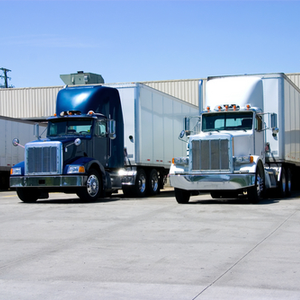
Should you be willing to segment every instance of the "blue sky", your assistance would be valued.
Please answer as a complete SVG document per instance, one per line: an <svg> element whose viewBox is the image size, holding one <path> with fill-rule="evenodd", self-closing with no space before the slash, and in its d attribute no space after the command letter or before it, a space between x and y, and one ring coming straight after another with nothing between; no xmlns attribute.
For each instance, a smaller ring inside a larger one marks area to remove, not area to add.
<svg viewBox="0 0 300 300"><path fill-rule="evenodd" d="M279 72L289 73L300 72L299 58L300 54L300 1L285 0L281 1L200 1L195 0L155 1L121 1L73 0L45 1L41 0L29 1L0 0L1 16L0 45L0 66L12 70L8 74L11 78L9 84L18 87L34 87L63 85L59 75L83 71L101 74L106 83L201 78L214 75L245 74Z"/></svg>

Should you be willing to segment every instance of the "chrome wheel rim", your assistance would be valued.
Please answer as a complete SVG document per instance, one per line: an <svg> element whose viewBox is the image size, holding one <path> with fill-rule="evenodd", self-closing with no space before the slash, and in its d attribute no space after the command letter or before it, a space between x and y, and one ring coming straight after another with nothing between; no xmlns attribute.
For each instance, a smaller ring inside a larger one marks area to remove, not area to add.
<svg viewBox="0 0 300 300"><path fill-rule="evenodd" d="M140 191L142 193L145 191L146 187L146 179L144 175L142 174L141 174L138 179L139 192Z"/></svg>
<svg viewBox="0 0 300 300"><path fill-rule="evenodd" d="M155 192L158 190L158 178L157 174L153 174L152 178L151 179L151 187L154 193Z"/></svg>
<svg viewBox="0 0 300 300"><path fill-rule="evenodd" d="M88 177L87 184L87 190L88 194L92 197L94 197L98 194L99 190L99 181L96 175L91 175Z"/></svg>
<svg viewBox="0 0 300 300"><path fill-rule="evenodd" d="M264 186L263 178L259 175L261 174L257 174L257 194L259 198L261 197L263 190L263 184Z"/></svg>

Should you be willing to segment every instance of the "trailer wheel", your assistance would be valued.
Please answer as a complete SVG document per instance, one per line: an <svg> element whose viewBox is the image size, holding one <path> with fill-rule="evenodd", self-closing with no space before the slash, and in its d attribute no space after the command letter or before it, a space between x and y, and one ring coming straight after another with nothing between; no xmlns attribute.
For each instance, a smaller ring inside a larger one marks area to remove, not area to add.
<svg viewBox="0 0 300 300"><path fill-rule="evenodd" d="M256 172L255 180L255 184L254 187L249 188L247 192L248 194L248 198L249 202L253 203L257 203L261 200L262 200L265 189L264 186L264 174L263 167L260 165L258 165Z"/></svg>
<svg viewBox="0 0 300 300"><path fill-rule="evenodd" d="M189 202L190 196L190 191L181 189L175 188L175 197L178 203L181 204L185 204Z"/></svg>
<svg viewBox="0 0 300 300"><path fill-rule="evenodd" d="M133 187L134 195L138 197L143 197L146 195L147 181L147 177L145 172L143 169L139 169L137 172L135 184Z"/></svg>
<svg viewBox="0 0 300 300"><path fill-rule="evenodd" d="M280 197L285 198L287 195L287 180L286 171L284 167L282 167L280 180L279 181L279 191Z"/></svg>
<svg viewBox="0 0 300 300"><path fill-rule="evenodd" d="M101 178L98 172L94 169L90 169L88 173L87 183L86 187L80 189L77 193L77 194L81 200L88 201L93 201L99 198L102 190Z"/></svg>
<svg viewBox="0 0 300 300"><path fill-rule="evenodd" d="M292 175L291 168L287 167L286 170L286 196L291 196L292 192Z"/></svg>
<svg viewBox="0 0 300 300"><path fill-rule="evenodd" d="M149 174L148 178L148 182L147 184L150 196L151 195L155 195L159 193L159 179L158 174L156 170L157 169L152 169Z"/></svg>
<svg viewBox="0 0 300 300"><path fill-rule="evenodd" d="M20 199L21 200L26 203L32 203L36 202L39 197L40 193L37 189L31 188L17 188L16 190L17 194Z"/></svg>

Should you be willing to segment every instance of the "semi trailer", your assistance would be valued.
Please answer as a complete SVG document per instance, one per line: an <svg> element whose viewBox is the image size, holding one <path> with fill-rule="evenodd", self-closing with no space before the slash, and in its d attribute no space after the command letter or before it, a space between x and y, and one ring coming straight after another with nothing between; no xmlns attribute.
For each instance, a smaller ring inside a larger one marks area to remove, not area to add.
<svg viewBox="0 0 300 300"><path fill-rule="evenodd" d="M198 108L192 105L139 83L131 84L105 85L93 85L66 87L59 91L56 102L56 115L48 118L47 137L25 144L25 160L11 168L10 186L15 188L20 199L25 202L33 202L40 199L49 197L49 192L76 193L83 201L89 201L106 196L121 189L127 196L132 195L140 197L157 194L164 185L166 177L169 171L171 160L174 155L183 155L186 147L175 137L175 132L182 128L182 120L185 115L197 113Z"/></svg>
<svg viewBox="0 0 300 300"><path fill-rule="evenodd" d="M170 183L175 189L175 196L178 203L188 203L191 194L198 192L208 192L214 198L229 198L241 195L247 196L250 202L256 203L274 191L281 197L285 197L291 194L292 188L292 173L297 174L300 163L300 90L282 73L269 74L211 77L207 78L205 108L200 100L199 107L200 115L185 118L184 127L179 137L187 146L187 155L182 157L173 157L170 171ZM196 121L196 126L191 125L192 120Z"/></svg>

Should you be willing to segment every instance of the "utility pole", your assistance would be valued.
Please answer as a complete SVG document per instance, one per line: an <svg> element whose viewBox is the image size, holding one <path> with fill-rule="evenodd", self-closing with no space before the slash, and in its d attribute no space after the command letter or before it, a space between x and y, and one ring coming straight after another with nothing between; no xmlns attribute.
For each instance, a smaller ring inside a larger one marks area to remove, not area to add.
<svg viewBox="0 0 300 300"><path fill-rule="evenodd" d="M2 70L4 75L0 75L0 78L4 78L4 87L7 88L8 88L8 79L10 79L7 75L7 73L11 71L11 70L4 68L0 68L0 70Z"/></svg>

